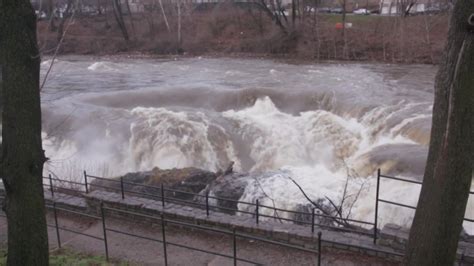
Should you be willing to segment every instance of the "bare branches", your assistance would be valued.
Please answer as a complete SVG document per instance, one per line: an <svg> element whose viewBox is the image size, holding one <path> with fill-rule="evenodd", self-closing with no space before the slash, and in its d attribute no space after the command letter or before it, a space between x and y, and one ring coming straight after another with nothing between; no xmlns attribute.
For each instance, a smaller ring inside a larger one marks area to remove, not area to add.
<svg viewBox="0 0 474 266"><path fill-rule="evenodd" d="M118 24L123 36L125 40L125 41L129 41L129 37L127 29L123 18L121 6L119 0L112 0L114 13L117 23Z"/></svg>
<svg viewBox="0 0 474 266"><path fill-rule="evenodd" d="M288 180L289 178L299 189L304 196L314 207L320 211L326 216L331 217L332 220L337 224L345 227L352 228L353 226L346 221L344 220L346 219L339 217L341 218L334 217L332 213L328 211L319 204L315 202L308 196L304 190L292 177L288 176ZM333 201L328 198L327 198L329 201L334 207L336 211L338 210L337 205L332 202Z"/></svg>
<svg viewBox="0 0 474 266"><path fill-rule="evenodd" d="M40 87L40 91L42 90L46 83L48 77L52 69L59 51L62 44L65 38L67 32L69 28L74 22L74 18L75 12L73 12L65 29L62 34L60 39L56 47L55 52L52 59L51 63L44 77Z"/></svg>
<svg viewBox="0 0 474 266"><path fill-rule="evenodd" d="M276 24L282 31L282 32L287 33L287 28L283 25L281 17L281 14L285 15L284 14L281 8L281 4L279 4L279 0L276 0L277 4L274 2L275 0L269 0L269 1L268 5L265 0L257 0L255 3L273 20L274 20Z"/></svg>
<svg viewBox="0 0 474 266"><path fill-rule="evenodd" d="M272 202L273 207L274 211L274 217L277 218L282 224L282 220L280 218L278 213L276 209L276 205L274 199L267 194L263 188L261 184L257 178L258 177L254 177L254 180L257 185L260 189L266 198L270 199Z"/></svg>
<svg viewBox="0 0 474 266"><path fill-rule="evenodd" d="M346 170L347 176L342 193L340 202L337 203L332 199L326 196L324 197L329 203L334 211L330 211L319 203L311 199L300 185L290 176L288 177L298 188L303 195L312 205L326 216L328 216L334 223L338 225L346 228L357 229L358 227L348 222L351 216L352 210L356 202L359 198L361 193L365 186L366 181L362 182L359 188L355 194L349 194L349 186L350 180L359 177L358 173L349 167L347 163L342 158L342 162ZM346 202L350 202L348 206Z"/></svg>

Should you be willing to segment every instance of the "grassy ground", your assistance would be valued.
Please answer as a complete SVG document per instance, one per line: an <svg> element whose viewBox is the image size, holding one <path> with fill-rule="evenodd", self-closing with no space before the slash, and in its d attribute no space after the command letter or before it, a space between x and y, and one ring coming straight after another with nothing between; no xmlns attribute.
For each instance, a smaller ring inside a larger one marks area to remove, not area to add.
<svg viewBox="0 0 474 266"><path fill-rule="evenodd" d="M74 251L64 249L62 250L56 251L50 254L50 265L55 266L104 266L119 265L123 266L131 264L124 262L115 261L107 262L105 257L99 256L95 256L84 254L74 252ZM6 265L6 249L0 249L0 266Z"/></svg>

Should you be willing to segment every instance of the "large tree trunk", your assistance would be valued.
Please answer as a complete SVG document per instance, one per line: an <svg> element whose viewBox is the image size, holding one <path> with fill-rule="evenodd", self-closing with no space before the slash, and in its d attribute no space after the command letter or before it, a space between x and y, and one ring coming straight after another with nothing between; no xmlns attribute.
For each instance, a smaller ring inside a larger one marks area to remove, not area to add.
<svg viewBox="0 0 474 266"><path fill-rule="evenodd" d="M36 18L33 8L28 0L0 0L0 56L2 64L3 90L3 125L2 136L3 140L0 172L6 191L6 199L4 209L7 215L8 229L8 265L48 265L48 246L42 178L43 164L45 160L42 147L41 130L41 116L39 82L40 60L36 35Z"/></svg>
<svg viewBox="0 0 474 266"><path fill-rule="evenodd" d="M458 0L453 11L445 54L436 78L435 91L435 98L429 154L422 187L417 209L410 234L406 257L407 264L419 266L428 265L453 265L466 208L472 178L474 151L474 36L473 26L469 31L468 20L469 16L474 13L474 0Z"/></svg>

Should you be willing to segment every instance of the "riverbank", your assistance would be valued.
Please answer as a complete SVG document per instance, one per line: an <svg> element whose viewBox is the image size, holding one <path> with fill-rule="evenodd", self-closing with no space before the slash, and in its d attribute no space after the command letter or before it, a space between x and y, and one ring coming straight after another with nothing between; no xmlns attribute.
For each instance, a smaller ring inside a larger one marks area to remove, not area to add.
<svg viewBox="0 0 474 266"><path fill-rule="evenodd" d="M400 63L437 63L440 59L447 33L448 15L426 15L403 18L378 16L347 16L348 27L344 33L334 25L341 22L341 16L324 14L308 16L295 22L295 26L288 24L283 30L267 17L257 11L251 11L231 5L227 5L210 10L204 10L192 12L182 18L181 27L181 42L178 41L176 17L169 17L169 31L161 16L151 13L142 13L124 17L130 40L126 41L117 23L111 14L88 17L79 17L64 21L65 36L58 51L61 55L68 54L111 56L118 55L165 56L170 55L226 57L277 58L307 61L340 60ZM49 28L49 21L40 21L38 25L39 43L44 55L53 54L61 36L59 28Z"/></svg>

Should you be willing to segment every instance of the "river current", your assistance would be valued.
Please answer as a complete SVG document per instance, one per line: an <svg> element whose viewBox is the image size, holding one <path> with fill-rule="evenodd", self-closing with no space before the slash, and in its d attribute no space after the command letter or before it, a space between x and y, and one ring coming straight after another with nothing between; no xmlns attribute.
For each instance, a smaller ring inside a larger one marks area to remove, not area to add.
<svg viewBox="0 0 474 266"><path fill-rule="evenodd" d="M347 182L346 207L352 218L373 221L375 200L375 174L378 167L385 174L420 180L423 175L430 134L434 78L437 67L421 65L355 64L330 63L318 64L292 64L270 60L193 58L172 60L142 59L100 59L84 57L65 57L55 61L42 94L44 147L50 160L44 169L64 178L80 179L82 170L101 176L115 176L133 171L143 171L158 167L163 169L193 167L214 171L225 168L231 161L235 162L234 170L243 172L262 173L258 186L254 186L251 179L241 200L251 201L265 193L278 207L291 209L307 201L288 176L297 181L312 198L328 198L340 203ZM385 179L381 185L381 198L415 206L420 186ZM379 217L382 224L390 222L408 226L415 212L399 207L381 204ZM474 197L469 201L467 217L474 218ZM41 65L43 78L52 60L44 60ZM465 223L465 230L474 234L474 225Z"/></svg>

